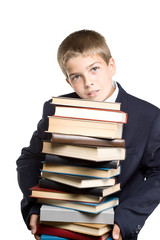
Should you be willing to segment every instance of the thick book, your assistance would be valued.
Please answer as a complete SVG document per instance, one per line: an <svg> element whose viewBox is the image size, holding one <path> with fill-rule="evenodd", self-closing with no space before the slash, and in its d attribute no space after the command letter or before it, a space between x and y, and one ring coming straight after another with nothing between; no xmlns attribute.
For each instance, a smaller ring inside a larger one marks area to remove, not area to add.
<svg viewBox="0 0 160 240"><path fill-rule="evenodd" d="M83 194L83 195L87 194L88 195L92 195L102 197L107 196L114 193L118 191L120 191L120 183L118 183L112 186L106 187L108 186L103 187L99 187L85 188L83 189L75 187L60 183L47 179L43 178L39 180L39 185L41 188L45 188L58 190L65 191L78 194Z"/></svg>
<svg viewBox="0 0 160 240"><path fill-rule="evenodd" d="M91 120L79 119L61 117L53 116L49 116L49 125L47 133L48 132L53 133L64 134L68 134L85 136L101 138L110 139L122 138L123 123L107 122Z"/></svg>
<svg viewBox="0 0 160 240"><path fill-rule="evenodd" d="M53 227L67 230L84 234L87 234L95 236L101 236L105 234L106 233L111 231L111 226L107 224L103 224L87 223L77 223L73 222L69 223L59 222L40 222L40 224L41 224Z"/></svg>
<svg viewBox="0 0 160 240"><path fill-rule="evenodd" d="M52 154L63 156L78 158L82 159L86 159L98 162L98 161L102 161L121 160L125 160L126 150L125 148L117 147L116 148L110 147L91 147L83 146L73 145L58 143L53 143L50 141L43 141L43 147L42 151L43 153Z"/></svg>
<svg viewBox="0 0 160 240"><path fill-rule="evenodd" d="M102 213L96 214L89 213L85 212L82 212L71 209L64 208L53 206L46 205L42 205L40 211L40 221L55 222L70 222L89 223L110 224L113 225L114 223L114 209L112 208L109 209L101 212Z"/></svg>
<svg viewBox="0 0 160 240"><path fill-rule="evenodd" d="M52 239L52 236L56 237L54 236L65 238L76 240L107 240L109 238L110 234L111 233L107 233L99 237L98 235L98 237L85 234L78 233L63 229L56 228L39 224L37 226L37 234L44 234L49 236L50 234L50 238L46 239L49 240L55 240L54 238ZM43 240L45 240L44 238Z"/></svg>
<svg viewBox="0 0 160 240"><path fill-rule="evenodd" d="M103 211L116 206L119 204L119 199L114 197L104 197L102 201L99 203L80 202L72 201L67 201L51 199L38 198L37 201L40 203L45 204L62 207L63 208L67 208L79 211L87 212L95 214L97 214Z"/></svg>
<svg viewBox="0 0 160 240"><path fill-rule="evenodd" d="M63 143L77 145L97 146L106 147L125 147L125 140L123 139L104 139L92 137L76 135L68 134L60 134L52 133L52 142Z"/></svg>
<svg viewBox="0 0 160 240"><path fill-rule="evenodd" d="M93 101L81 99L74 98L60 97L52 97L52 102L55 106L56 105L70 106L81 107L94 108L103 109L120 110L121 104L122 103L114 102L116 103L107 102L97 101Z"/></svg>
<svg viewBox="0 0 160 240"><path fill-rule="evenodd" d="M57 164L43 163L43 166L42 171L46 172L50 172L63 174L67 174L83 176L101 178L110 178L116 176L120 174L121 167L120 166L116 169L101 168L85 167L71 165Z"/></svg>
<svg viewBox="0 0 160 240"><path fill-rule="evenodd" d="M115 184L116 180L115 178L110 178L106 179L98 178L85 177L72 175L62 174L53 173L49 172L42 172L41 175L44 178L48 179L65 184L71 186L73 186L79 188L89 188L93 187L108 186L112 186Z"/></svg>
<svg viewBox="0 0 160 240"><path fill-rule="evenodd" d="M54 115L58 117L62 117L78 119L90 120L103 121L110 122L123 123L127 123L127 113L117 110L100 109L94 108L88 108L71 106L67 106L57 105L55 109L55 113Z"/></svg>
<svg viewBox="0 0 160 240"><path fill-rule="evenodd" d="M41 240L70 240L68 238L64 238L56 236L46 235L47 234L42 234L41 236Z"/></svg>
<svg viewBox="0 0 160 240"><path fill-rule="evenodd" d="M74 158L62 156L60 156L53 154L46 154L45 158L45 162L50 163L55 163L67 165L73 165L85 167L100 167L116 169L120 164L120 161L118 160L109 161L105 162L104 161L100 162L90 161L92 160Z"/></svg>
<svg viewBox="0 0 160 240"><path fill-rule="evenodd" d="M30 189L31 191L32 192L30 197L39 198L51 199L60 200L77 201L97 203L101 202L103 198L99 196L97 196L85 194L84 195L80 194L71 193L64 191L57 190L55 189L51 189L43 188L38 185L36 185Z"/></svg>

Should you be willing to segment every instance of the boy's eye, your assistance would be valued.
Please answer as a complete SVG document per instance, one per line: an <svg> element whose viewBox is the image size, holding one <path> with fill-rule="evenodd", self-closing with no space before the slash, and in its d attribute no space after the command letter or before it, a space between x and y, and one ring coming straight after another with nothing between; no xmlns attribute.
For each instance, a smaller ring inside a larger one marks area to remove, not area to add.
<svg viewBox="0 0 160 240"><path fill-rule="evenodd" d="M72 80L76 80L81 77L80 76L80 75L75 75L72 79Z"/></svg>
<svg viewBox="0 0 160 240"><path fill-rule="evenodd" d="M91 69L93 72L98 70L100 68L98 67L94 67Z"/></svg>

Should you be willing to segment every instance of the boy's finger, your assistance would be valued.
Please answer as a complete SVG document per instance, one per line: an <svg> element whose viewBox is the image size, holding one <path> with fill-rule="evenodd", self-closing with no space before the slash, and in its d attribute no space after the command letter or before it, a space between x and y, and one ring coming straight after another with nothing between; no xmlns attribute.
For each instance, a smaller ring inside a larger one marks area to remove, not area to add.
<svg viewBox="0 0 160 240"><path fill-rule="evenodd" d="M36 240L41 240L41 237L39 235L35 234L34 236Z"/></svg>
<svg viewBox="0 0 160 240"><path fill-rule="evenodd" d="M38 215L34 214L32 214L30 220L30 225L31 233L34 234L36 233L37 229L37 225Z"/></svg>
<svg viewBox="0 0 160 240"><path fill-rule="evenodd" d="M120 229L118 225L116 224L114 224L113 231L112 232L112 236L114 240L118 240L120 236Z"/></svg>

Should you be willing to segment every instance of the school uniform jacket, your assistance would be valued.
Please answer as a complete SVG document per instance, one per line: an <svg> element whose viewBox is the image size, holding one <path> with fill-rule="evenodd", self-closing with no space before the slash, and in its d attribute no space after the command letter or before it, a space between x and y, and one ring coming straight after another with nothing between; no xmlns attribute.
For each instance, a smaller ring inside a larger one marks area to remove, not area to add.
<svg viewBox="0 0 160 240"><path fill-rule="evenodd" d="M125 92L122 87L118 83L119 93L116 102L121 102L121 110L128 114L128 120L123 129L123 137L126 142L126 159L121 162L121 173L118 179L121 184L121 191L117 193L120 203L115 210L115 221L120 227L123 236L123 240L133 239L137 239L137 235L144 224L147 218L157 206L160 201L160 110L156 107ZM37 129L32 136L29 147L22 149L21 155L17 161L18 181L23 194L23 198L21 204L22 215L29 229L29 218L32 213L39 214L40 210L40 205L35 202L35 199L28 197L31 192L29 188L39 183L38 182L42 165L41 161L45 159L45 154L41 153L42 149L42 140L46 140L51 138L51 134L45 133L48 128L48 116L53 115L55 110L53 104L50 104L51 100L44 103L44 105L42 118L38 124ZM72 93L65 95L67 97L80 98L76 93Z"/></svg>

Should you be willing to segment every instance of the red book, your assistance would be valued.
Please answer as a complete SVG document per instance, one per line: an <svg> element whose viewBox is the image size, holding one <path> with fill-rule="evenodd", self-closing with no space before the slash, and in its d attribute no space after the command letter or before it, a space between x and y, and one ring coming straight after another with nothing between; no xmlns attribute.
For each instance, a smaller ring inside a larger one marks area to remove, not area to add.
<svg viewBox="0 0 160 240"><path fill-rule="evenodd" d="M41 224L38 224L37 227L37 234L44 234L54 236L62 237L71 239L76 240L105 240L110 237L110 233L107 233L101 236L97 236L99 237L83 234L74 232L66 230L53 227L46 226Z"/></svg>

